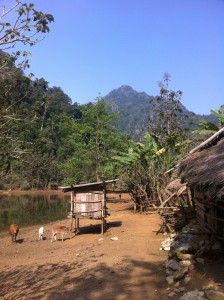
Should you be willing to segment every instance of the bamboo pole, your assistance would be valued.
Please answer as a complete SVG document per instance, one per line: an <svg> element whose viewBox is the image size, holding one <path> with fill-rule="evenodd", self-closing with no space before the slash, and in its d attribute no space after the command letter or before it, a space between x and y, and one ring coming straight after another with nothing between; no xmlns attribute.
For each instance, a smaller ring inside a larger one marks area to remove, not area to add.
<svg viewBox="0 0 224 300"><path fill-rule="evenodd" d="M70 214L71 218L70 231L71 229L70 238L72 238L72 234L73 224L73 214L74 200L74 193L75 192L71 191L71 201L70 199L71 203L71 209Z"/></svg>
<svg viewBox="0 0 224 300"><path fill-rule="evenodd" d="M222 128L217 132L209 138L193 149L188 153L191 154L192 154L203 148L203 147L207 145L211 142L215 140L216 138L218 139L220 134L224 133L224 127Z"/></svg>

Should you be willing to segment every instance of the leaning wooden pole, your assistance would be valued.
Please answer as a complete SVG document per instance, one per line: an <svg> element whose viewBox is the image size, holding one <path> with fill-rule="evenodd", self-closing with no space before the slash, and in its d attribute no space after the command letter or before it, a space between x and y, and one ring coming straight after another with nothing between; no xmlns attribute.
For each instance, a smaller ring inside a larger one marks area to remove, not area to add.
<svg viewBox="0 0 224 300"><path fill-rule="evenodd" d="M209 144L209 143L214 141L219 138L220 135L224 133L224 128L221 128L221 129L209 138L199 145L190 151L189 154L192 154L202 149Z"/></svg>

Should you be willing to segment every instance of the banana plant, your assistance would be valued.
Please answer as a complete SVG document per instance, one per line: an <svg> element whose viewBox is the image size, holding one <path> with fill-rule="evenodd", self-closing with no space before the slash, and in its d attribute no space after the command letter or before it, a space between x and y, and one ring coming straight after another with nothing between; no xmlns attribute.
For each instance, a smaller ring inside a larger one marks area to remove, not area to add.
<svg viewBox="0 0 224 300"><path fill-rule="evenodd" d="M119 161L121 165L121 169L123 174L122 178L128 187L131 195L134 202L141 207L149 205L149 206L156 203L159 204L163 199L162 191L167 181L167 177L165 173L170 167L171 162L173 157L171 153L167 147L160 148L156 142L150 135L148 132L144 136L144 142L140 142L134 143L133 141L130 146L129 151L118 156L114 156L113 159ZM156 202L161 201L158 203Z"/></svg>
<svg viewBox="0 0 224 300"><path fill-rule="evenodd" d="M145 143L140 142L134 143L133 141L131 145L130 145L128 153L122 153L122 154L118 156L114 156L113 159L118 161L126 165L128 165L150 158L152 159L163 154L165 152L165 148L159 149L157 143L153 141L149 133L145 133L144 138Z"/></svg>
<svg viewBox="0 0 224 300"><path fill-rule="evenodd" d="M219 110L210 110L210 111L217 119L218 120L218 124L215 124L211 122L207 122L203 120L199 120L198 125L202 130L197 130L197 133L203 134L214 133L216 132L224 126L224 106L221 106Z"/></svg>

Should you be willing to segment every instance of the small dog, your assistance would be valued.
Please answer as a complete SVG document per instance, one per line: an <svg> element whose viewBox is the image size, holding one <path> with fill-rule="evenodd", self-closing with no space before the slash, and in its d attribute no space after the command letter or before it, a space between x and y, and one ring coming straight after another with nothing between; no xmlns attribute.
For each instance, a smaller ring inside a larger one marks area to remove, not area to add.
<svg viewBox="0 0 224 300"><path fill-rule="evenodd" d="M40 227L38 232L39 238L39 240L43 240L43 236L45 229L43 226L41 227Z"/></svg>
<svg viewBox="0 0 224 300"><path fill-rule="evenodd" d="M65 226L53 226L52 229L52 235L51 242L56 241L57 241L57 234L60 233L62 238L62 243L64 240L64 234L68 233L70 230L70 228Z"/></svg>

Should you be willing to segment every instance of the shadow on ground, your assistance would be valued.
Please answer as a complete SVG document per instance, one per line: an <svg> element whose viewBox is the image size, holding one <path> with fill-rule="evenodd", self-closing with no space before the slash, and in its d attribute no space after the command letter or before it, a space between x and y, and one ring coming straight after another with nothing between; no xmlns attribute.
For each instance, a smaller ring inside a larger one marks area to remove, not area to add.
<svg viewBox="0 0 224 300"><path fill-rule="evenodd" d="M95 299L100 300L129 299L166 299L167 295L164 295L165 283L163 272L161 269L161 263L144 263L140 261L130 261L125 257L125 264L110 267L103 263L96 264L95 268L88 270L81 264L76 262L69 264L49 264L36 266L24 267L19 266L12 269L8 269L0 272L1 282L2 288L0 292L0 297L4 297L4 299L38 299L53 300L62 299L91 300Z"/></svg>
<svg viewBox="0 0 224 300"><path fill-rule="evenodd" d="M83 226L81 224L79 228L78 234L100 234L101 232L101 222L100 220L99 224L92 224L87 226ZM105 231L106 229L106 233L110 228L116 227L120 227L122 224L122 222L120 221L107 221Z"/></svg>

